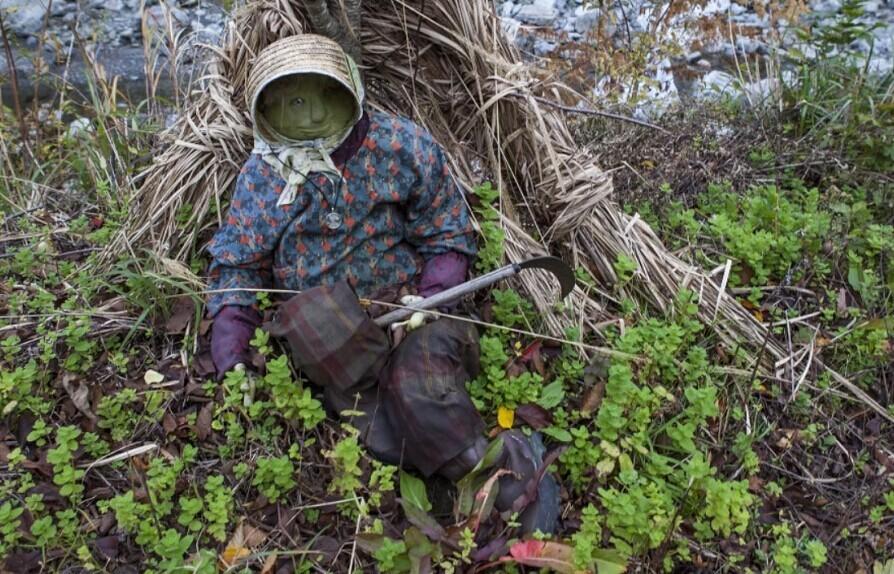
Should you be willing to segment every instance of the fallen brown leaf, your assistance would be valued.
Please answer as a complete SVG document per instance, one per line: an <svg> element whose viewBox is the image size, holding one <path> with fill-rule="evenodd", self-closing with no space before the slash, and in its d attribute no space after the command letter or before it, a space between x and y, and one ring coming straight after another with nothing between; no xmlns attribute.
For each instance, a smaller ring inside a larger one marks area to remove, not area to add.
<svg viewBox="0 0 894 574"><path fill-rule="evenodd" d="M265 561L259 574L271 574L276 566L277 554L274 552L269 555Z"/></svg>
<svg viewBox="0 0 894 574"><path fill-rule="evenodd" d="M95 549L101 556L107 560L115 560L118 556L119 551L118 546L119 542L117 534L113 536L107 536L96 539L93 544Z"/></svg>
<svg viewBox="0 0 894 574"><path fill-rule="evenodd" d="M213 403L207 402L200 410L196 420L195 431L197 436L200 441L206 440L213 430L211 429L212 419Z"/></svg>
<svg viewBox="0 0 894 574"><path fill-rule="evenodd" d="M62 379L62 385L75 407L90 420L95 422L98 419L92 411L89 399L89 389L87 385L80 382L77 376L70 373L64 373Z"/></svg>
<svg viewBox="0 0 894 574"><path fill-rule="evenodd" d="M588 390L584 396L581 411L584 416L588 416L599 409L604 397L606 382L602 380L596 383Z"/></svg>
<svg viewBox="0 0 894 574"><path fill-rule="evenodd" d="M162 426L166 434L170 434L176 431L178 425L176 419L171 413L167 412L164 415L162 422Z"/></svg>
<svg viewBox="0 0 894 574"><path fill-rule="evenodd" d="M195 315L196 308L194 299L186 294L177 298L173 307L172 312L165 325L165 331L169 334L180 334L184 332Z"/></svg>
<svg viewBox="0 0 894 574"><path fill-rule="evenodd" d="M541 406L534 404L526 404L518 407L515 411L515 416L521 419L535 430L539 430L552 424L553 420L552 414Z"/></svg>

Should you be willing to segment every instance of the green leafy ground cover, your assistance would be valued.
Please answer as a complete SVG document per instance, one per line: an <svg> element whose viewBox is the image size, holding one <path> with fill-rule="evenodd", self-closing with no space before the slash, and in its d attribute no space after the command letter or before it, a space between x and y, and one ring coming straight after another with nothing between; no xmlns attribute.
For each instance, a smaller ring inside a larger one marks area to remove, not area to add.
<svg viewBox="0 0 894 574"><path fill-rule="evenodd" d="M797 89L785 93L780 112L753 112L731 105L664 118L672 134L591 124L582 131L582 142L602 147L607 167L628 166L615 180L619 202L648 221L680 255L711 269L730 264L728 288L794 352L791 361L769 375L757 372L738 349L721 344L694 316L699 294L682 290L671 309L641 308L627 290L637 265L626 257L617 259L618 285L600 285L583 269L577 270L581 286L600 292L614 319L584 340L616 350L613 356L581 356L572 330L563 345L507 329L538 332L538 316L522 295L497 289L474 302L484 321L481 374L468 388L490 426L540 430L556 454L553 465L562 483L562 530L554 537L518 541L513 517L492 514L494 476L486 464L454 490L376 462L362 449L354 429L323 410L319 392L293 370L275 342L260 332L253 342L262 376L252 382L239 372L215 383L207 351L208 330L196 286L148 253L132 250L101 262L100 254L128 213L128 180L151 155L157 126L134 107L109 105L101 82L89 110L94 128L74 135L60 119L30 120L24 141L12 110L3 109L0 260L0 559L10 571L238 572L457 571L523 572L548 566L560 572L693 571L761 572L872 571L894 558L894 444L891 424L840 390L817 364L821 360L838 369L883 405L894 405L892 361L894 162L890 79L872 81L847 64L803 68ZM493 213L497 191L481 186L475 208L483 227L480 272L502 261L502 236ZM207 263L199 252L188 266L200 273Z"/></svg>

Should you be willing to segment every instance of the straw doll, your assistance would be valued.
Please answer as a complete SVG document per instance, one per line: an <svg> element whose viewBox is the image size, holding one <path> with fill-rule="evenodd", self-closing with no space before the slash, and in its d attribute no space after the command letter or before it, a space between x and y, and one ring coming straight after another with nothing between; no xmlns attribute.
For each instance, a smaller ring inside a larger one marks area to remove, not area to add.
<svg viewBox="0 0 894 574"><path fill-rule="evenodd" d="M350 353L329 353L336 358L310 366L300 355L323 353L351 329L338 329L339 322L355 311L356 298L409 289L417 297L427 297L464 281L477 244L465 200L450 174L445 154L428 132L408 119L365 109L365 94L356 65L336 43L322 36L302 35L279 40L260 53L250 75L247 97L255 132L255 146L238 179L227 216L209 247L212 256L209 313L213 318L212 355L219 373L246 368L250 338L261 321L254 290L267 288L324 293L311 302L298 296L279 307L280 322L271 333L305 343L305 352L292 351L304 374L323 389L326 406L336 414L346 409L365 413L352 419L369 451L382 460L455 481L467 474L481 459L487 447L483 421L467 394L465 383L478 374L478 333L471 323L447 319L431 320L411 332L392 350L382 334L369 330ZM500 463L515 473L502 478L497 508L506 510L522 499L542 460L542 444L513 430L503 433ZM557 483L550 476L539 484L539 499L522 510L523 529L553 531L558 513Z"/></svg>

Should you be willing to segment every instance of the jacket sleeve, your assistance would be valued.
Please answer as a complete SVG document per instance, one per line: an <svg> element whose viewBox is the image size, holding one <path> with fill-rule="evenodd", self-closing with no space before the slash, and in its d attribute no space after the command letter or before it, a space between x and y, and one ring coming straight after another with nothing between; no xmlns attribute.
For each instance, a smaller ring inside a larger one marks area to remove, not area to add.
<svg viewBox="0 0 894 574"><path fill-rule="evenodd" d="M212 259L209 271L210 278L209 285L210 294L207 301L208 313L214 318L225 306L255 306L257 301L256 292L239 289L262 289L272 287L272 270L275 250L281 235L291 219L293 206L277 207L276 202L284 184L260 158L252 156L238 177L228 214L212 240L209 249Z"/></svg>
<svg viewBox="0 0 894 574"><path fill-rule="evenodd" d="M452 251L469 256L474 256L476 252L476 239L467 204L449 169L445 154L426 132L415 140L414 156L420 176L418 184L408 197L406 212L407 219L406 238L426 261L432 257Z"/></svg>

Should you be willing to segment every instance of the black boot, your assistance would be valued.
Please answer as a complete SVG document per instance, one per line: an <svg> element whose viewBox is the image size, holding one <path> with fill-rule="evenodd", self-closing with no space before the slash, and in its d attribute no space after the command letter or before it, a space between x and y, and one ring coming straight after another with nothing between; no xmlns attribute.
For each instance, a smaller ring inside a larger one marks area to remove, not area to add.
<svg viewBox="0 0 894 574"><path fill-rule="evenodd" d="M525 496L529 483L534 480L543 463L543 457L545 450L540 434L535 432L529 437L516 430L509 430L500 434L504 445L499 467L512 471L515 475L507 475L501 478L495 507L502 512L512 509L519 499ZM539 530L547 535L556 532L560 511L559 485L551 474L545 473L533 496L521 510L520 519L522 533L529 534Z"/></svg>
<svg viewBox="0 0 894 574"><path fill-rule="evenodd" d="M499 489L494 507L501 512L510 511L520 498L526 495L528 486L535 478L543 463L543 457L545 450L540 434L535 432L530 438L516 430L507 430L499 435L503 443L502 450L488 474L499 468L509 470L512 474L501 477L499 481ZM536 490L520 511L519 519L523 533L530 534L538 530L546 534L554 533L556 529L560 510L559 484L551 474L544 474ZM484 456L489 443L483 437L471 446L446 463L437 472L455 483L470 473Z"/></svg>
<svg viewBox="0 0 894 574"><path fill-rule="evenodd" d="M468 474L484 456L488 443L484 437L480 437L476 442L458 455L445 463L438 469L437 473L455 483Z"/></svg>

